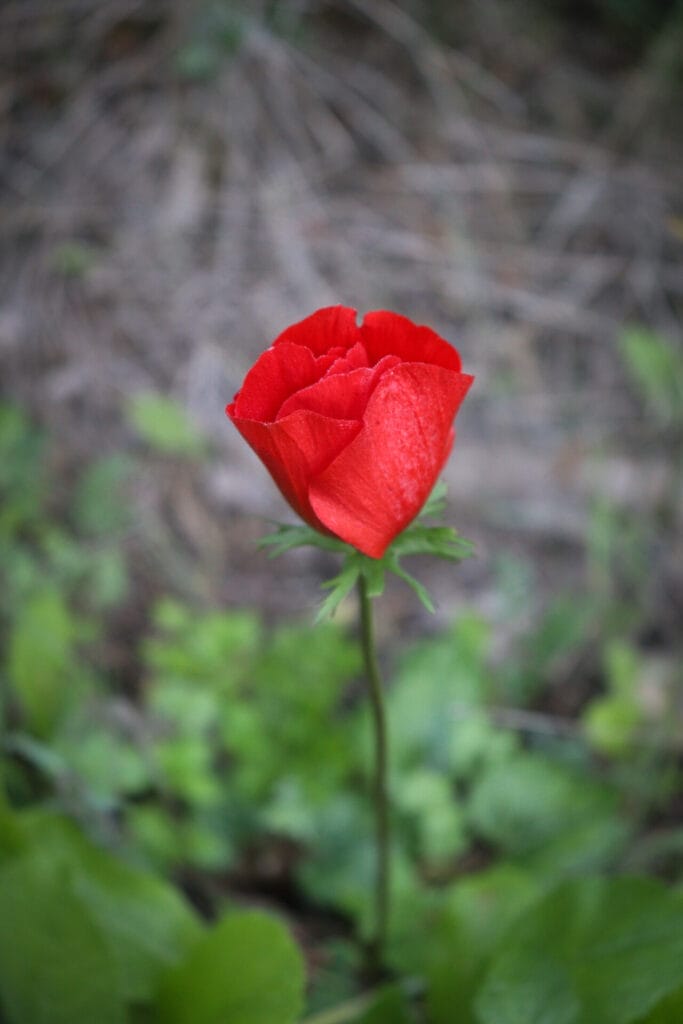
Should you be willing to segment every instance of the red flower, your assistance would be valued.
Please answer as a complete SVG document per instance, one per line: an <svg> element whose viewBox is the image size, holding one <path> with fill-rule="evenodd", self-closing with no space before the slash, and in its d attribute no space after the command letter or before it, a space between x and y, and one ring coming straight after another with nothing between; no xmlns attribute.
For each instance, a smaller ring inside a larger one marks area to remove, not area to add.
<svg viewBox="0 0 683 1024"><path fill-rule="evenodd" d="M282 332L249 371L233 402L225 410L229 417L266 466L287 501L304 520L320 532L335 535L370 557L380 558L393 539L413 520L427 499L447 459L454 441L453 419L474 378L461 372L459 352L430 329L392 312L369 312L358 327L354 309L337 305L320 310Z"/></svg>

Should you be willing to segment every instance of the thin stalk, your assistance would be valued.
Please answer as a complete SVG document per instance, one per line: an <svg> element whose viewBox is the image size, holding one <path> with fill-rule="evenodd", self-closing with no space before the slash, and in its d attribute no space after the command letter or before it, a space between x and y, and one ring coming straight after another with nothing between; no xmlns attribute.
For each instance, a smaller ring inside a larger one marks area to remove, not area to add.
<svg viewBox="0 0 683 1024"><path fill-rule="evenodd" d="M360 610L361 640L371 705L374 737L374 759L373 796L376 836L375 926L369 949L369 966L374 973L380 973L386 940L389 902L389 830L387 770L387 730L382 683L378 663L374 632L371 598L368 593L367 581L361 572L358 583Z"/></svg>

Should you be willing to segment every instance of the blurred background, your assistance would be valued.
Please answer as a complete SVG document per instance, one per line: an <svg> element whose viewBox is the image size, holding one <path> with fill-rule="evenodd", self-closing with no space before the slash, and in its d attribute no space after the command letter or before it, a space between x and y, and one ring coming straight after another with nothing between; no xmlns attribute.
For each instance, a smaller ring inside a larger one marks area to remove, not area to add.
<svg viewBox="0 0 683 1024"><path fill-rule="evenodd" d="M173 878L204 911L235 891L288 908L319 971L322 938L363 926L362 867L339 863L341 843L365 813L352 802L361 761L347 753L349 720L328 731L329 716L358 709L358 669L351 638L353 602L316 636L309 669L291 669L308 637L320 582L335 574L335 558L318 551L293 552L274 563L255 547L271 520L292 520L268 476L223 414L252 361L284 327L326 304L390 309L433 327L458 347L476 382L458 417L458 437L448 468L448 522L476 544L477 557L457 567L418 560L415 571L439 604L430 617L397 580L378 609L382 656L395 681L397 743L405 744L406 873L443 884L505 857L554 878L568 867L614 866L683 878L682 720L683 522L683 4L678 0L186 0L2 0L0 12L0 518L3 753L8 794L15 807L55 807L106 847ZM582 852L558 849L587 785L597 787ZM433 731L445 713L457 732L472 705L479 715L453 748ZM323 806L330 810L327 850L316 831ZM493 772L503 764L512 795L503 798Z"/></svg>

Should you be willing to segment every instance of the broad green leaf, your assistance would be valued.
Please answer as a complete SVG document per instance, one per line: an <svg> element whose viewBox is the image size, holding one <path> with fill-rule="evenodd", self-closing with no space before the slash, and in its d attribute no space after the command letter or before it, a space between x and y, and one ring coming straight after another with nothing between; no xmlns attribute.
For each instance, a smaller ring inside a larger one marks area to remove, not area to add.
<svg viewBox="0 0 683 1024"><path fill-rule="evenodd" d="M117 969L119 990L130 1000L149 998L156 989L161 973L180 960L202 934L202 928L193 910L170 884L138 868L125 864L87 840L69 820L38 810L15 816L22 830L24 846L30 849L34 862L46 871L59 872L68 880L68 887L99 931Z"/></svg>
<svg viewBox="0 0 683 1024"><path fill-rule="evenodd" d="M614 1024L630 1024L639 1020L683 984L683 899L655 880L644 878L586 878L564 883L524 917L510 931L481 988L476 1005L481 1024ZM554 977L555 997L548 988L548 976ZM549 1005L555 1013L548 1015Z"/></svg>
<svg viewBox="0 0 683 1024"><path fill-rule="evenodd" d="M426 976L430 1024L452 1024L455 1018L459 1024L475 1024L473 996L489 962L491 954L513 923L538 900L542 890L532 874L508 865L502 865L462 879L443 890L429 922L430 941L425 946L417 963L408 963L403 966L422 971Z"/></svg>
<svg viewBox="0 0 683 1024"><path fill-rule="evenodd" d="M389 985L376 995L371 1004L357 1019L357 1024L412 1024L414 1018L409 1008L409 1004L405 994L398 985Z"/></svg>
<svg viewBox="0 0 683 1024"><path fill-rule="evenodd" d="M522 856L537 851L546 843L586 822L612 814L616 798L609 790L593 781L585 774L572 770L546 757L520 752L511 758L491 764L476 782L471 793L469 808L470 821L480 836L513 855Z"/></svg>
<svg viewBox="0 0 683 1024"><path fill-rule="evenodd" d="M475 1005L478 1019L486 1024L565 1024L578 1024L581 1019L581 1003L572 983L571 977L563 964L539 949L531 959L524 950L516 949L513 938L511 948L497 970L492 973Z"/></svg>
<svg viewBox="0 0 683 1024"><path fill-rule="evenodd" d="M50 864L46 858L37 858L27 854L7 862L0 870L0 1003L9 1024L103 1024L125 1024L126 1017L117 963L102 933L73 887L74 875L61 865Z"/></svg>
<svg viewBox="0 0 683 1024"><path fill-rule="evenodd" d="M679 1024L683 1019L683 987L665 997L645 1018L637 1024Z"/></svg>
<svg viewBox="0 0 683 1024"><path fill-rule="evenodd" d="M230 913L211 929L194 947L185 961L167 976L158 997L158 1024L294 1024L303 1006L304 971L301 955L284 926L274 918L258 912Z"/></svg>
<svg viewBox="0 0 683 1024"><path fill-rule="evenodd" d="M74 844L79 862L73 885L76 892L94 920L98 923L119 970L122 990L129 1002L149 1000L157 989L162 971L178 962L201 937L203 929L191 908L172 886L151 874L118 861L109 854L74 836Z"/></svg>

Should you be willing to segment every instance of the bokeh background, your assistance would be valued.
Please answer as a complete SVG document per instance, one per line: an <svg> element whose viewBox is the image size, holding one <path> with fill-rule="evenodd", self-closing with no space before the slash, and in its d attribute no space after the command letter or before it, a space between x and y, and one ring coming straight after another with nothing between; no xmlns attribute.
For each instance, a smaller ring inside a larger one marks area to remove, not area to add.
<svg viewBox="0 0 683 1024"><path fill-rule="evenodd" d="M293 552L273 563L255 545L273 520L293 521L268 476L223 414L252 361L284 327L326 304L390 309L433 327L457 346L476 383L459 414L445 519L476 544L476 557L457 567L418 560L414 572L432 591L438 611L429 617L402 583L393 580L378 611L383 660L389 673L408 643L430 636L441 653L411 669L418 677L451 677L465 660L490 681L478 693L498 736L536 747L609 778L631 818L618 863L680 880L682 874L683 414L683 6L679 0L128 0L4 0L0 5L0 550L7 578L0 595L4 748L11 799L20 807L47 799L102 841L169 872L204 910L229 888L287 904L313 948L328 925L297 903L293 873L311 832L290 789L255 827L248 814L217 830L213 818L225 751L206 744L213 709L176 684L255 657L255 629L302 623L265 672L275 692L303 647L322 581L335 573L335 559L318 551ZM496 834L496 809L468 818L472 832L437 833L448 797L424 777L404 815L432 806L425 858L441 880L487 864L492 849L516 857L515 828ZM224 740L232 756L254 761L284 712L276 700ZM325 634L315 673L338 679L347 707L358 697L358 668L349 651ZM262 783L238 782L239 800L257 806L320 725L314 713L301 735L290 736ZM578 793L569 787L548 812L560 821ZM197 736L168 740L194 713ZM336 616L342 631L353 624L351 600ZM528 799L540 777L532 772L519 782ZM320 879L309 884L308 900L323 903ZM447 705L456 719L467 685Z"/></svg>
<svg viewBox="0 0 683 1024"><path fill-rule="evenodd" d="M138 442L125 409L142 392L174 397L211 446L211 459L189 479L152 464L136 498L162 518L216 600L304 610L310 600L309 578L294 597L292 573L278 567L278 581L250 544L261 530L257 518L286 516L272 486L222 414L252 360L285 325L328 303L394 309L440 331L457 345L478 381L460 417L458 446L448 471L454 522L479 544L478 561L435 585L446 617L463 596L487 606L496 598L493 564L501 558L531 558L541 586L557 590L584 570L587 537L597 504L642 522L677 501L673 465L681 450L670 429L681 399L671 367L680 351L683 229L681 220L680 11L677 3L601 0L576 6L562 3L229 2L30 1L4 4L0 13L2 80L2 306L0 328L3 390L49 429L60 464L59 487L91 456L130 448ZM656 622L680 615L679 548L671 535L649 554L641 585L651 590ZM624 348L625 335L636 330L645 341ZM299 565L305 576L316 569L310 558Z"/></svg>

